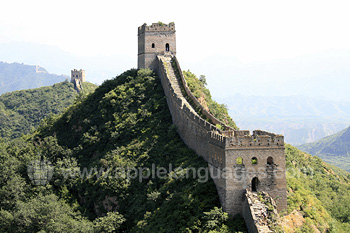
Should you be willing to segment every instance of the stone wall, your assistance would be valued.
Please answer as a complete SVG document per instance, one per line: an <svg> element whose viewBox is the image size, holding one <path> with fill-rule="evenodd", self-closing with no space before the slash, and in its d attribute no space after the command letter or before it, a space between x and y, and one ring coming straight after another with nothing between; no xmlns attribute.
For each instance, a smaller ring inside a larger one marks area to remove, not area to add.
<svg viewBox="0 0 350 233"><path fill-rule="evenodd" d="M180 66L175 56L163 56L157 55L158 65L157 72L160 78L167 100L174 124L176 125L178 133L187 146L192 149L199 155L203 157L208 163L211 176L216 186L223 209L231 215L242 214L244 199L244 193L246 189L268 192L275 200L279 211L286 209L287 204L285 168L284 140L283 136L259 130L254 131L252 135L246 130L238 131L226 126L204 109L190 91L183 76ZM186 98L190 99L201 109L203 114L207 117L215 124L220 124L224 126L225 130L221 130L201 117L189 103ZM236 163L238 158L244 161L240 164Z"/></svg>
<svg viewBox="0 0 350 233"><path fill-rule="evenodd" d="M174 23L166 24L153 23L152 25L148 26L145 24L138 28L138 68L150 68L154 70L158 70L158 62L157 55L169 53L170 54L176 55L176 36L175 25Z"/></svg>
<svg viewBox="0 0 350 233"><path fill-rule="evenodd" d="M249 233L259 233L259 232L255 223L252 212L250 208L252 205L252 203L250 199L246 198L244 198L242 211L242 215L245 221L245 223L247 227Z"/></svg>
<svg viewBox="0 0 350 233"><path fill-rule="evenodd" d="M277 224L277 219L278 221L279 216L276 209L276 205L274 201L268 193L264 192L254 193L247 190L245 192L245 197L243 203L243 217L245 221L249 233L270 233L274 232L272 227ZM265 205L268 203L270 206Z"/></svg>
<svg viewBox="0 0 350 233"><path fill-rule="evenodd" d="M85 82L85 71L81 69L80 70L75 69L71 70L71 81L73 84L75 79L80 79L78 80L82 83Z"/></svg>

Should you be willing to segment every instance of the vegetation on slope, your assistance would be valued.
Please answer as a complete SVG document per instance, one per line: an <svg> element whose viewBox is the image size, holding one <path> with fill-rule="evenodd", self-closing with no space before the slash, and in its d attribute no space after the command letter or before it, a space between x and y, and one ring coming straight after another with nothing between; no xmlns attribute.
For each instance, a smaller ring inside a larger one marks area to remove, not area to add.
<svg viewBox="0 0 350 233"><path fill-rule="evenodd" d="M188 71L183 71L184 76L186 80L188 86L193 94L206 109L210 111L213 116L223 122L227 125L232 127L236 129L238 129L238 128L235 123L229 115L228 113L227 106L224 104L220 104L213 100L209 90L206 86L207 85L206 81L205 76L201 75L199 79L197 78L195 74L191 73L188 69Z"/></svg>
<svg viewBox="0 0 350 233"><path fill-rule="evenodd" d="M34 134L8 141L0 140L0 228L2 232L36 232L40 231L53 232L71 231L78 232L184 232L229 232L246 231L242 219L229 220L219 207L218 195L211 179L206 180L205 171L207 164L192 151L187 148L178 136L175 128L171 123L171 118L159 80L148 70L130 70L113 80L107 81L92 94L75 102L65 113L45 119ZM288 207L287 216L282 219L287 232L336 232L350 232L350 175L346 172L326 164L320 159L302 152L287 144L286 150L288 197ZM43 186L35 185L28 175L27 165L35 159L48 160L52 163L53 175L49 183ZM165 177L149 176L147 168L151 169L164 167L168 172L161 172ZM287 226L298 213L302 220L299 228ZM137 172L144 176L126 177L121 171L128 168L131 176ZM185 178L188 171L190 176Z"/></svg>
<svg viewBox="0 0 350 233"><path fill-rule="evenodd" d="M319 140L315 142L309 143L297 147L313 155L320 157L326 161L341 168L345 170L350 171L350 126L340 132L329 136Z"/></svg>
<svg viewBox="0 0 350 233"><path fill-rule="evenodd" d="M51 115L60 113L65 109L74 103L75 99L80 95L85 95L92 92L96 87L96 85L87 82L83 83L83 90L82 94L79 94L75 91L72 83L67 81L59 83L52 86L20 91L16 91L4 94L0 96L0 137L13 138L19 137L20 135L29 133L32 128L36 128L42 119Z"/></svg>
<svg viewBox="0 0 350 233"><path fill-rule="evenodd" d="M55 232L70 228L83 232L95 231L100 232L124 231L129 232L228 232L245 231L243 219L228 220L228 215L219 208L219 200L213 180L207 180L206 163L191 150L184 145L171 122L171 118L159 80L150 70L130 70L113 80L107 81L86 98L76 103L59 117L53 116L42 123L35 134L4 143L0 148L1 161L0 177L1 188L0 192L1 204L0 221L5 232L37 231L42 230ZM36 186L31 183L26 170L26 165L32 160L41 157L50 161L55 169L50 183L44 186ZM148 177L146 168L153 169L157 170L163 168L167 171L158 170L161 174ZM138 176L134 179L130 176L124 176L120 169L129 169L131 176L137 172L144 176ZM36 214L30 214L33 207ZM48 216L52 217L53 221L48 221Z"/></svg>
<svg viewBox="0 0 350 233"><path fill-rule="evenodd" d="M286 149L287 181L288 189L288 214L294 214L296 210L301 213L304 219L304 223L298 232L315 232L315 228L322 232L350 232L350 173L344 171L340 169L324 163L320 158L305 153L287 144ZM289 229L289 232L293 232L293 229Z"/></svg>

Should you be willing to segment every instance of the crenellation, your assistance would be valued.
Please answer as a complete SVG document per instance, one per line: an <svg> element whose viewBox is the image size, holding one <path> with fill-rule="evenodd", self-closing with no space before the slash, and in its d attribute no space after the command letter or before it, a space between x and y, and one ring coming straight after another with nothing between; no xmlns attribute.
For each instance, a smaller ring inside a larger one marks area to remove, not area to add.
<svg viewBox="0 0 350 233"><path fill-rule="evenodd" d="M143 25L138 28L138 34L140 34L148 31L149 32L154 31L152 32L167 31L175 32L175 24L173 23L166 24L162 23L152 23L149 27L145 22Z"/></svg>
<svg viewBox="0 0 350 233"><path fill-rule="evenodd" d="M227 132L223 132L223 135L228 138L227 143L227 147L283 147L284 145L284 140L283 136L277 136L273 137L266 135L250 135L245 133L249 132L250 131L245 131L238 134L237 135L235 130L234 133L229 134L229 137ZM235 136L230 136L233 134Z"/></svg>
<svg viewBox="0 0 350 233"><path fill-rule="evenodd" d="M169 56L176 55L176 44L175 23L166 24L158 23L153 23L152 25L148 26L144 24L138 28L138 68L149 68L157 72L158 70L158 60L157 56L161 54Z"/></svg>
<svg viewBox="0 0 350 233"><path fill-rule="evenodd" d="M78 79L81 83L85 82L85 70L79 69L81 70L74 69L72 70L71 71L71 82L73 83L75 79Z"/></svg>
<svg viewBox="0 0 350 233"><path fill-rule="evenodd" d="M166 57L157 52L153 53L157 62L155 66L149 66L146 68L152 68L157 67L155 70L158 74L161 81L173 121L181 138L188 147L192 149L207 162L210 169L211 176L216 186L222 207L227 212L232 215L241 214L244 201L244 194L246 189L253 191L266 191L276 201L278 212L287 209L286 180L285 173L286 169L284 147L284 136L260 130L254 130L251 135L250 130L235 130L221 122L204 109L190 91L184 78L175 54L172 54L172 58ZM210 119L210 122L203 119L189 103L186 98L190 98L196 106L206 118ZM226 170L230 172L232 178L221 177L216 175ZM154 25L154 33L159 31L159 25ZM224 131L216 127L217 123L223 126ZM185 89L185 94L178 90L181 88ZM155 34L148 34L152 36Z"/></svg>
<svg viewBox="0 0 350 233"><path fill-rule="evenodd" d="M81 69L80 70L74 69L72 70L71 71L71 83L75 84L74 85L75 90L78 92L82 91L83 88L82 83L85 82L85 71Z"/></svg>
<svg viewBox="0 0 350 233"><path fill-rule="evenodd" d="M235 131L234 132L234 136L241 136L250 135L250 131L248 130L237 130Z"/></svg>

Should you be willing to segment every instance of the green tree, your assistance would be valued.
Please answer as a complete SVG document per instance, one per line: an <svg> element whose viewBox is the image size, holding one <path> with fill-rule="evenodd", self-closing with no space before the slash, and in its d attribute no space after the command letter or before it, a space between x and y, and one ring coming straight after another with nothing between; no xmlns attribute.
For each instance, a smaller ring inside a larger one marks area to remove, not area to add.
<svg viewBox="0 0 350 233"><path fill-rule="evenodd" d="M126 221L125 220L122 215L116 212L111 212L107 213L107 216L101 217L94 220L94 227L97 232L104 232L108 233L115 232L119 229L122 223Z"/></svg>

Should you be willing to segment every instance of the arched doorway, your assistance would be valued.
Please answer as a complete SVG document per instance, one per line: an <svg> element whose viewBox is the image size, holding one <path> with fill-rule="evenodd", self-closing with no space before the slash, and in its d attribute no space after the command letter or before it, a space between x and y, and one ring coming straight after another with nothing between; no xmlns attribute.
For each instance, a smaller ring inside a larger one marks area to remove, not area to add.
<svg viewBox="0 0 350 233"><path fill-rule="evenodd" d="M170 51L170 48L168 43L166 43L165 48L167 52Z"/></svg>
<svg viewBox="0 0 350 233"><path fill-rule="evenodd" d="M257 177L254 177L252 180L251 189L252 187L252 192L257 192L258 191L258 187L259 181Z"/></svg>

